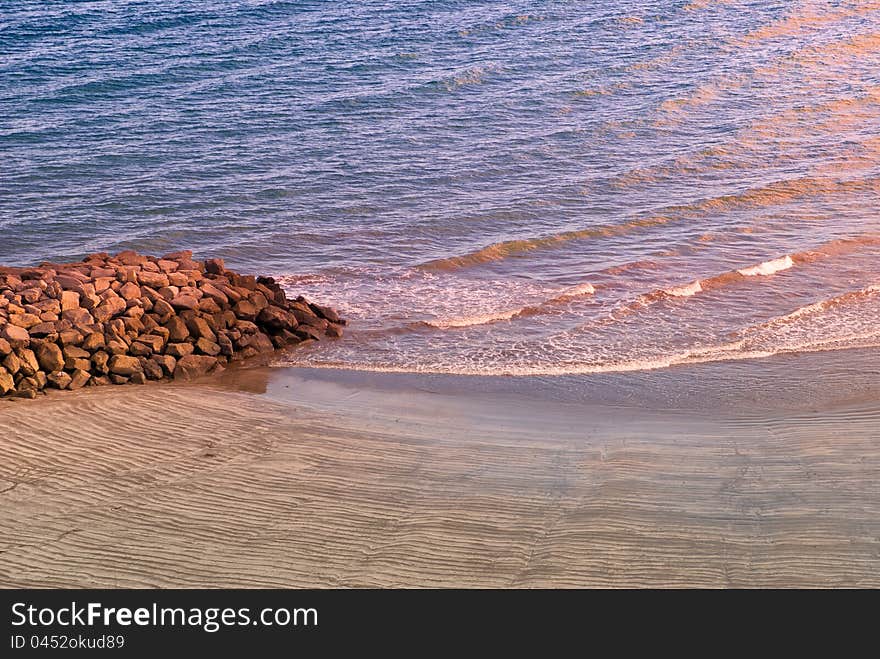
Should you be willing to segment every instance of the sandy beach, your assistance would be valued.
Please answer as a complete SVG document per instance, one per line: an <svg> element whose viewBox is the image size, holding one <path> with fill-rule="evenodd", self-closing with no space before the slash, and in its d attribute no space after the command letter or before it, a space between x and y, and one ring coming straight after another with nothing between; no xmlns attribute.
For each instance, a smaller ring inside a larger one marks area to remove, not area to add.
<svg viewBox="0 0 880 659"><path fill-rule="evenodd" d="M880 404L876 388L876 360L865 350L805 355L742 364L697 366L596 380L582 388L579 401L559 396L570 384L531 386L527 379L403 376L289 368L235 370L203 384L97 388L51 395L36 401L0 401L0 584L4 587L609 587L880 586L880 447L877 443ZM803 373L801 385L786 388L773 386L773 371Z"/></svg>

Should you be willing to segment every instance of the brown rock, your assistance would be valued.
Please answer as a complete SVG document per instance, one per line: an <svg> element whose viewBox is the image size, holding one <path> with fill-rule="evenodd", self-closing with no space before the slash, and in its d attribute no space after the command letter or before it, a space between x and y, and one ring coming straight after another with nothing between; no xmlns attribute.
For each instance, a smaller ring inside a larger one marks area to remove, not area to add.
<svg viewBox="0 0 880 659"><path fill-rule="evenodd" d="M265 334L261 332L257 332L249 337L247 345L261 353L273 352L274 348L271 339Z"/></svg>
<svg viewBox="0 0 880 659"><path fill-rule="evenodd" d="M190 335L189 330L182 318L174 316L164 326L169 332L168 340L178 342L185 341Z"/></svg>
<svg viewBox="0 0 880 659"><path fill-rule="evenodd" d="M170 319L174 314L174 309L168 301L161 297L158 297L153 303L153 313L157 314L161 318L163 323Z"/></svg>
<svg viewBox="0 0 880 659"><path fill-rule="evenodd" d="M93 324L94 319L87 309L78 307L62 311L61 318L67 320L75 327Z"/></svg>
<svg viewBox="0 0 880 659"><path fill-rule="evenodd" d="M221 352L220 346L215 342L211 341L205 337L201 337L196 342L195 347L200 353L212 356L218 356Z"/></svg>
<svg viewBox="0 0 880 659"><path fill-rule="evenodd" d="M159 259L157 263L161 271L167 274L168 273L175 272L179 268L179 264L175 261L164 259Z"/></svg>
<svg viewBox="0 0 880 659"><path fill-rule="evenodd" d="M153 352L151 347L139 341L134 341L129 349L129 354L140 357L149 357Z"/></svg>
<svg viewBox="0 0 880 659"><path fill-rule="evenodd" d="M90 373L86 370L82 369L76 369L71 376L71 381L68 387L71 390L79 389L87 383L91 377Z"/></svg>
<svg viewBox="0 0 880 659"><path fill-rule="evenodd" d="M93 314L95 321L100 322L105 322L122 313L126 310L126 304L124 300L117 296L113 296L106 299L94 309Z"/></svg>
<svg viewBox="0 0 880 659"><path fill-rule="evenodd" d="M223 259L217 258L213 258L211 259L207 259L204 263L205 267L205 271L210 274L221 275L225 272L225 264Z"/></svg>
<svg viewBox="0 0 880 659"><path fill-rule="evenodd" d="M305 340L312 339L316 341L322 339L322 332L317 328L309 325L301 324L293 331L300 339Z"/></svg>
<svg viewBox="0 0 880 659"><path fill-rule="evenodd" d="M178 360L174 373L174 380L191 380L205 375L216 369L218 364L217 360L213 357L201 355L188 355Z"/></svg>
<svg viewBox="0 0 880 659"><path fill-rule="evenodd" d="M56 326L54 322L43 322L30 328L29 332L32 337L44 338L48 336L56 333Z"/></svg>
<svg viewBox="0 0 880 659"><path fill-rule="evenodd" d="M34 375L40 368L39 363L34 352L27 348L19 348L16 352L20 359L21 363L20 371L23 375L28 377Z"/></svg>
<svg viewBox="0 0 880 659"><path fill-rule="evenodd" d="M39 316L31 313L12 314L9 319L9 323L12 325L27 329L39 324L42 322Z"/></svg>
<svg viewBox="0 0 880 659"><path fill-rule="evenodd" d="M7 372L5 368L0 367L0 395L5 395L14 390L15 385L14 380L11 374Z"/></svg>
<svg viewBox="0 0 880 659"><path fill-rule="evenodd" d="M221 309L217 302L213 299L208 297L204 297L199 300L198 309L201 313L208 314L215 314L220 313Z"/></svg>
<svg viewBox="0 0 880 659"><path fill-rule="evenodd" d="M47 372L55 372L63 369L65 361L61 349L57 344L51 343L46 343L37 347L35 351L40 367Z"/></svg>
<svg viewBox="0 0 880 659"><path fill-rule="evenodd" d="M186 323L191 335L195 337L203 337L208 339L213 342L216 342L216 336L205 318L198 317L194 317Z"/></svg>
<svg viewBox="0 0 880 659"><path fill-rule="evenodd" d="M95 332L90 334L85 337L82 344L82 348L88 351L93 352L105 346L105 339L103 334Z"/></svg>
<svg viewBox="0 0 880 659"><path fill-rule="evenodd" d="M105 336L105 349L112 355L122 355L128 352L128 344L117 338L107 341Z"/></svg>
<svg viewBox="0 0 880 659"><path fill-rule="evenodd" d="M109 378L112 384L119 385L126 384L129 382L129 378L125 376L117 374L109 374Z"/></svg>
<svg viewBox="0 0 880 659"><path fill-rule="evenodd" d="M190 281L186 274L179 272L172 272L167 275L171 286L178 286L176 287L185 286Z"/></svg>
<svg viewBox="0 0 880 659"><path fill-rule="evenodd" d="M141 295L141 290L139 286L132 282L127 282L122 285L118 293L127 301L138 299Z"/></svg>
<svg viewBox="0 0 880 659"><path fill-rule="evenodd" d="M296 327L298 323L296 318L289 312L274 305L270 305L260 311L257 317L257 322L267 328L272 332L276 332L282 329L292 329Z"/></svg>
<svg viewBox="0 0 880 659"><path fill-rule="evenodd" d="M79 345L83 342L83 337L82 333L75 329L67 329L59 332L58 337L59 342L64 345Z"/></svg>
<svg viewBox="0 0 880 659"><path fill-rule="evenodd" d="M57 371L49 374L47 377L47 385L57 389L66 389L70 384L72 379L71 376L63 371Z"/></svg>
<svg viewBox="0 0 880 659"><path fill-rule="evenodd" d="M187 356L193 353L194 349L193 345L189 343L170 343L166 346L165 353L177 359Z"/></svg>
<svg viewBox="0 0 880 659"><path fill-rule="evenodd" d="M343 334L343 329L338 325L330 324L325 331L327 336L333 338L341 338Z"/></svg>
<svg viewBox="0 0 880 659"><path fill-rule="evenodd" d="M164 347L165 341L162 336L151 334L142 334L136 340L136 342L143 343L150 347L151 351L155 353L160 353Z"/></svg>
<svg viewBox="0 0 880 659"><path fill-rule="evenodd" d="M169 278L167 274L156 272L141 271L143 272L138 273L138 279L140 284L152 287L158 289L169 285Z"/></svg>
<svg viewBox="0 0 880 659"><path fill-rule="evenodd" d="M21 361L19 357L14 353L9 353L3 360L2 364L6 369L10 373L13 375L17 374L20 369L21 365Z"/></svg>
<svg viewBox="0 0 880 659"><path fill-rule="evenodd" d="M194 310L198 308L198 299L191 295L181 294L178 295L170 301L172 307L177 310L189 309Z"/></svg>
<svg viewBox="0 0 880 659"><path fill-rule="evenodd" d="M62 291L60 302L62 311L66 311L80 308L80 295L77 291L67 291Z"/></svg>
<svg viewBox="0 0 880 659"><path fill-rule="evenodd" d="M97 351L92 355L91 360L94 365L95 370L101 373L105 374L109 372L109 368L108 364L110 357L105 351Z"/></svg>
<svg viewBox="0 0 880 659"><path fill-rule="evenodd" d="M320 317L327 320L332 323L339 323L341 319L340 318L335 310L328 306L323 306L310 303L309 307Z"/></svg>
<svg viewBox="0 0 880 659"><path fill-rule="evenodd" d="M258 310L256 307L250 300L242 299L234 305L233 310L237 318L248 321L253 321L257 318Z"/></svg>
<svg viewBox="0 0 880 659"><path fill-rule="evenodd" d="M167 355L154 355L150 360L160 365L166 375L172 376L176 365L176 360L173 356L165 354Z"/></svg>
<svg viewBox="0 0 880 659"><path fill-rule="evenodd" d="M12 352L13 348L9 341L5 338L0 338L0 357L8 355ZM29 335L28 338L29 341Z"/></svg>
<svg viewBox="0 0 880 659"><path fill-rule="evenodd" d="M163 376L163 366L153 358L146 361L143 365L144 374L148 380L160 380Z"/></svg>
<svg viewBox="0 0 880 659"><path fill-rule="evenodd" d="M135 373L141 372L142 368L139 360L135 357L131 357L123 355L115 355L109 359L108 365L111 373L113 374L127 376L129 377Z"/></svg>

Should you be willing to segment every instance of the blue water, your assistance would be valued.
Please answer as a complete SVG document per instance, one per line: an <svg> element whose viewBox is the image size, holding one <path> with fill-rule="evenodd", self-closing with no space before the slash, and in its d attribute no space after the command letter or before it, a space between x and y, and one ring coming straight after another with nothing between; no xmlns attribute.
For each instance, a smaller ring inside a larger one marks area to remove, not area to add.
<svg viewBox="0 0 880 659"><path fill-rule="evenodd" d="M761 324L850 293L860 294L876 283L880 141L880 4L873 2L760 1L486 2L0 2L0 263L18 265L130 248L154 254L188 248L241 269L283 275L290 287L342 307L354 321L351 340L307 356L310 361L376 368L478 372L580 372L808 348L871 343L877 319L870 290L855 309L828 304L839 317L817 319L766 337ZM793 266L782 271L695 289L691 284L792 254Z"/></svg>

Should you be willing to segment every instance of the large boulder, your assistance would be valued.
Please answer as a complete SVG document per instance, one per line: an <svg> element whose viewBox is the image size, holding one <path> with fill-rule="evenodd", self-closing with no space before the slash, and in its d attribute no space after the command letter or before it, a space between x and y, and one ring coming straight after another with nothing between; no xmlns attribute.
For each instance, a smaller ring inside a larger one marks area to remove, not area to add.
<svg viewBox="0 0 880 659"><path fill-rule="evenodd" d="M142 367L140 362L137 358L124 355L115 355L109 359L109 371L113 374L129 377L135 373L142 372Z"/></svg>
<svg viewBox="0 0 880 659"><path fill-rule="evenodd" d="M174 379L188 381L206 375L216 368L218 364L216 358L204 355L188 355L178 360L174 372Z"/></svg>
<svg viewBox="0 0 880 659"><path fill-rule="evenodd" d="M65 360L61 349L57 344L51 343L45 343L36 347L35 353L41 369L49 373L62 370L65 364Z"/></svg>

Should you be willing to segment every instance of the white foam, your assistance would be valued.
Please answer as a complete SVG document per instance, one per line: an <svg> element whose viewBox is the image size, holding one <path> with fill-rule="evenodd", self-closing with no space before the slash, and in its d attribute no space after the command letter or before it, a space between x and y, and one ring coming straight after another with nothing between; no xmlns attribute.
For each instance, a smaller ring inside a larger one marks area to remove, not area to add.
<svg viewBox="0 0 880 659"><path fill-rule="evenodd" d="M698 280L683 286L667 289L663 292L674 297L689 297L701 292L702 290L701 282Z"/></svg>
<svg viewBox="0 0 880 659"><path fill-rule="evenodd" d="M788 255L772 260L761 263L751 267L738 270L737 272L742 275L747 277L754 276L768 276L790 268L795 264L790 255Z"/></svg>

